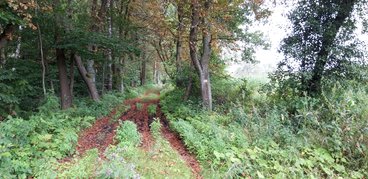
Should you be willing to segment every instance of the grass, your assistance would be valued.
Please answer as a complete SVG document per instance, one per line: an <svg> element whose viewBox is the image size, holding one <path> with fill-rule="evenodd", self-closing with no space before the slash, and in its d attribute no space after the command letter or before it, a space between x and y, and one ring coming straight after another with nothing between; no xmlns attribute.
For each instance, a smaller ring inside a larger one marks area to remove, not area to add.
<svg viewBox="0 0 368 179"><path fill-rule="evenodd" d="M128 162L135 164L137 172L144 178L194 178L194 177L190 170L182 159L180 155L173 149L171 147L168 141L165 140L161 135L157 135L160 128L158 127L152 127L152 133L155 139L154 145L147 151L140 148L136 148L130 151L125 153L125 157ZM156 123L159 121L155 121Z"/></svg>
<svg viewBox="0 0 368 179"><path fill-rule="evenodd" d="M146 102L159 99L160 97L157 93L153 93L153 92L146 95L143 95L141 98L142 102Z"/></svg>
<svg viewBox="0 0 368 179"><path fill-rule="evenodd" d="M181 157L161 135L161 125L158 119L151 124L151 132L155 141L148 151L138 146L141 137L137 130L137 126L133 122L127 121L123 122L117 130L116 140L120 142L115 146L110 146L105 152L106 159L102 159L99 157L97 149L92 149L88 151L81 157L75 157L70 162L58 163L57 161L47 162L40 168L40 172L35 176L38 178L194 178L193 174Z"/></svg>

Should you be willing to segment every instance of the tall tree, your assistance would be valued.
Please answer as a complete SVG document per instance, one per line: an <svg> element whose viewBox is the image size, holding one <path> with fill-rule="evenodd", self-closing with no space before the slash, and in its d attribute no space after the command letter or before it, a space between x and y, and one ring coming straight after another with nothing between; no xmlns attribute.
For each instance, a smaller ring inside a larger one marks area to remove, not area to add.
<svg viewBox="0 0 368 179"><path fill-rule="evenodd" d="M290 13L289 18L293 26L292 34L283 40L281 50L286 55L286 59L279 65L280 70L286 66L288 70L287 75L296 78L300 80L299 90L312 96L319 95L321 92L323 77L335 74L346 74L346 65L360 55L358 51L352 49L357 49L357 42L354 36L353 30L355 29L354 22L352 15L355 6L364 1L354 0L303 0L299 0L296 9ZM299 69L295 69L290 60L298 63ZM336 71L339 73L331 73Z"/></svg>
<svg viewBox="0 0 368 179"><path fill-rule="evenodd" d="M113 64L112 49L110 48L108 49L107 50L107 57L108 63L107 61L108 72L107 89L111 91L113 86L113 75L112 62ZM109 11L109 13L107 13L108 34L108 36L111 40L113 33L113 23L112 19L113 7L114 1L112 0L108 0L107 3L107 8Z"/></svg>
<svg viewBox="0 0 368 179"><path fill-rule="evenodd" d="M182 44L182 36L184 28L184 21L183 23L184 15L184 2L180 0L178 1L177 2L177 18L178 20L177 25L177 29L176 46L176 71L178 74L181 70L182 66L181 62Z"/></svg>
<svg viewBox="0 0 368 179"><path fill-rule="evenodd" d="M60 47L56 47L56 58L58 69L58 73L60 86L60 90L61 108L64 109L70 108L72 104L72 96L69 84L70 84L69 79L67 72L66 58L65 55L65 49L64 49ZM56 11L54 15L55 21L55 43L57 46L60 45L62 36L62 30L60 29L64 29L64 24L61 22L63 22L62 15L60 12ZM61 5L60 0L53 0L54 9L60 8Z"/></svg>
<svg viewBox="0 0 368 179"><path fill-rule="evenodd" d="M198 1L199 0L191 0L191 9L192 13L191 18L191 24L189 40L190 53L191 59L199 75L200 81L201 92L203 107L209 110L212 110L212 99L209 69L209 62L211 54L211 26L209 20L208 13L210 9L212 1L210 0L205 0L204 5L203 12L200 8L202 7ZM202 55L199 54L197 48L197 42L198 30L201 22L202 24L202 48L203 50ZM202 23L200 20L200 11L204 14L202 17Z"/></svg>

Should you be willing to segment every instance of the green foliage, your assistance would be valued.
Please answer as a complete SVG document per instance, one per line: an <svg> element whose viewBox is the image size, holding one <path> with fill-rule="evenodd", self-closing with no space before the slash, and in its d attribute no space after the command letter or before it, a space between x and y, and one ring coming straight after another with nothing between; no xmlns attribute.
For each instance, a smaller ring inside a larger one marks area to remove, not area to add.
<svg viewBox="0 0 368 179"><path fill-rule="evenodd" d="M33 61L29 60L19 61L12 59L5 66L1 68L0 73L0 116L5 117L10 114L17 114L24 117L26 112L31 112L36 110L40 103L42 98L39 92L43 90L39 87L42 86L40 79L39 81L40 74L34 73L34 69L39 69L39 65Z"/></svg>
<svg viewBox="0 0 368 179"><path fill-rule="evenodd" d="M159 99L159 95L154 93L154 91L150 91L150 93L141 97L142 102L146 102Z"/></svg>
<svg viewBox="0 0 368 179"><path fill-rule="evenodd" d="M160 120L159 118L155 118L153 122L152 122L150 126L151 132L152 133L154 138L158 141L161 136L161 125Z"/></svg>
<svg viewBox="0 0 368 179"><path fill-rule="evenodd" d="M120 124L116 133L116 138L119 142L120 143L119 145L135 146L139 145L141 140L141 137L138 131L137 132L137 127L135 123L130 121L125 121L121 123Z"/></svg>
<svg viewBox="0 0 368 179"><path fill-rule="evenodd" d="M140 175L137 173L135 164L129 163L124 159L124 155L127 150L129 150L125 147L121 147L120 145L118 146L114 146L108 149L105 153L107 159L108 160L103 162L99 170L99 172L97 172L97 177L100 178L140 178Z"/></svg>
<svg viewBox="0 0 368 179"><path fill-rule="evenodd" d="M96 118L87 114L95 114L97 117L108 113L112 106L123 100L108 94L106 97L102 98L101 102L91 104L89 108L81 106L80 108L73 108L67 111L60 111L58 103L55 97L50 96L44 106L40 106L40 112L32 116L28 119L7 117L8 119L0 123L0 152L0 178L9 178L30 176L36 172L41 174L42 166L42 161L51 161L62 158L73 153L78 138L77 133L82 129L90 126ZM102 108L97 111L92 111L98 108ZM85 102L79 102L82 104Z"/></svg>
<svg viewBox="0 0 368 179"><path fill-rule="evenodd" d="M73 162L69 162L61 165L62 166L59 166L58 178L89 178L94 175L95 172L98 166L99 166L98 161L98 149L92 149L87 151L84 157L80 159L76 158Z"/></svg>
<svg viewBox="0 0 368 179"><path fill-rule="evenodd" d="M280 89L294 90L289 92L296 92L295 95L301 95L303 91L310 95L320 95L322 87L330 83L321 83L326 81L340 79L354 79L359 78L360 74L352 73L355 67L364 64L365 48L363 44L354 32L357 27L355 22L359 18L365 18L354 13L355 8L363 6L366 2L365 0L351 1L337 1L329 2L321 0L309 1L311 0L297 0L296 7L288 16L292 24L292 33L282 41L280 51L285 54L285 59L279 65L278 69L273 78L280 85Z"/></svg>
<svg viewBox="0 0 368 179"><path fill-rule="evenodd" d="M149 105L147 110L148 110L149 117L150 116L155 116L156 115L156 111L157 105Z"/></svg>
<svg viewBox="0 0 368 179"><path fill-rule="evenodd" d="M118 121L123 114L127 111L127 106L121 105L120 105L116 107L115 110L115 114L113 114L113 116L111 118L112 121L117 122L118 122Z"/></svg>
<svg viewBox="0 0 368 179"><path fill-rule="evenodd" d="M181 158L179 154L171 147L168 141L164 139L161 135L161 124L157 118L151 125L151 132L154 137L155 143L147 150L132 145L128 145L124 142L117 145L117 148L122 148L120 154L115 155L118 157L113 160L122 160L121 156L123 157L127 167L116 170L116 172L120 171L124 171L128 170L126 174L132 174L134 169L138 174L144 178L163 178L167 177L174 178L193 178L192 172ZM111 173L115 173L114 169ZM137 177L137 174L133 175Z"/></svg>
<svg viewBox="0 0 368 179"><path fill-rule="evenodd" d="M366 89L361 87L356 87L345 89L338 85L333 90L326 93L322 99L307 97L290 96L290 101L275 100L272 95L265 98L267 93L257 90L259 87L244 89L251 91L247 101L252 104L252 108L247 107L246 102L238 106L232 106L227 114L197 112L195 106L179 104L180 94L167 92L161 102L162 108L170 122L170 126L179 133L188 149L194 153L204 166L204 176L213 177L235 178L248 176L257 178L288 177L295 178L318 177L330 177L357 178L368 175L367 170L367 157L363 154L367 152L366 130L367 128ZM288 112L291 108L296 112L293 113Z"/></svg>
<svg viewBox="0 0 368 179"><path fill-rule="evenodd" d="M69 111L77 116L85 116L89 115L90 116L94 116L98 118L104 116L108 115L111 110L115 107L122 103L126 96L121 93L108 93L103 95L101 100L97 102L94 101L89 99L81 100L77 100L73 103L75 103L75 107L67 110L69 110Z"/></svg>

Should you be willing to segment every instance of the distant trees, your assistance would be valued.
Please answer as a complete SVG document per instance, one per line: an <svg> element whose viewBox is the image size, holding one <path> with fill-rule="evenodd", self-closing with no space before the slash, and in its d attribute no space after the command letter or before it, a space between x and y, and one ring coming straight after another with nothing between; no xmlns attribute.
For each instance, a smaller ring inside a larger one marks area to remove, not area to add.
<svg viewBox="0 0 368 179"><path fill-rule="evenodd" d="M51 90L60 96L62 109L66 109L72 106L74 95L89 95L93 101L98 101L106 91L118 90L123 92L126 86L143 85L150 82L161 83L160 79L170 79L180 88L186 88L185 100L190 96L201 96L203 107L212 111L212 96L210 76L216 72L216 65L211 61L218 57L223 47L238 41L242 41L250 45L248 49L243 49L245 53L244 57L249 58L255 46L260 45L259 41L253 41L259 34L246 32L241 26L245 23L249 24L254 20L266 15L259 9L263 1L233 1L165 0L152 1L136 0L43 0L17 1L7 0L0 3L1 10L0 17L0 35L1 63L7 63L2 58L14 60L29 59L40 64L42 70L34 72L42 77L44 94ZM22 40L22 46L10 42L14 37ZM12 51L20 52L18 59L11 59ZM30 27L21 31L17 30L19 25ZM4 49L7 43L9 48ZM80 73L74 73L77 69Z"/></svg>
<svg viewBox="0 0 368 179"><path fill-rule="evenodd" d="M291 34L283 40L280 50L285 54L285 60L279 64L278 77L281 81L295 81L298 86L295 86L302 95L305 93L310 96L315 96L320 94L323 87L322 80L333 76L348 77L349 73L349 66L357 62L362 61L364 57L358 47L360 43L353 33L356 28L355 19L353 12L366 1L354 0L299 0L295 9L289 14L289 18L292 24L293 29Z"/></svg>

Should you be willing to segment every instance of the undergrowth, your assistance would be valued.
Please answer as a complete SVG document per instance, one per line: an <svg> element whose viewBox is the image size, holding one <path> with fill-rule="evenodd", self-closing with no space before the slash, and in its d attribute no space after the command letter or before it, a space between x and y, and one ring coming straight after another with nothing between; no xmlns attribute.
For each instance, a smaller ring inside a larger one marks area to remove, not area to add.
<svg viewBox="0 0 368 179"><path fill-rule="evenodd" d="M81 100L75 102L76 106L68 110L64 111L59 110L59 104L56 96L49 96L46 103L39 108L39 112L29 117L28 119L8 117L7 120L0 123L0 178L26 178L35 174L43 170L45 161L54 161L69 156L74 153L76 143L78 139L78 132L82 129L90 126L94 122L96 118L107 115L115 106L122 103L124 96L115 94L105 94L100 102L93 102L89 100Z"/></svg>
<svg viewBox="0 0 368 179"><path fill-rule="evenodd" d="M288 113L290 105L274 100L271 95L267 96L258 86L259 91L250 93L244 100L248 100L250 105L242 105L246 102L238 98L238 103L234 103L227 108L210 113L201 111L199 106L194 102L183 103L179 102L183 94L176 90L165 94L161 99L162 109L170 122L170 127L180 134L189 150L195 154L203 166L205 178L234 178L243 177L268 178L272 177L281 178L323 178L327 177L360 178L368 176L367 139L367 94L363 88L342 90L341 88L336 88L328 93L320 100L314 98L304 97L294 98L293 107L297 112L293 114Z"/></svg>
<svg viewBox="0 0 368 179"><path fill-rule="evenodd" d="M170 144L166 140L162 138L161 133L161 125L158 119L155 119L151 126L151 131L155 141L148 151L138 147L127 147L124 142L120 142L116 147L125 147L126 150L122 153L126 161L135 164L136 171L144 178L165 178L169 176L171 178L193 178L191 171L186 165L184 161L180 157L180 156L176 151L171 148Z"/></svg>

